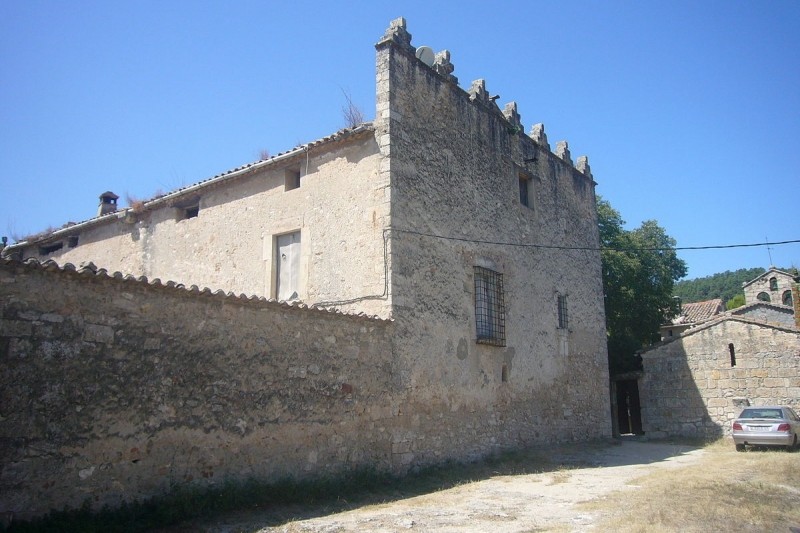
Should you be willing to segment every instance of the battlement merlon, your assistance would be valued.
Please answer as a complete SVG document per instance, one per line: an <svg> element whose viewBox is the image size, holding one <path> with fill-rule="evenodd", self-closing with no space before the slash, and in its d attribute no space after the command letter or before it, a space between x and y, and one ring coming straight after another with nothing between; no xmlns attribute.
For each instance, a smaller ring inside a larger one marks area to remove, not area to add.
<svg viewBox="0 0 800 533"><path fill-rule="evenodd" d="M577 170L589 178L593 180L593 178L588 160L588 156L584 155L578 157L575 167Z"/></svg>
<svg viewBox="0 0 800 533"><path fill-rule="evenodd" d="M538 123L532 126L529 136L535 143L545 148L549 151L551 150L547 137L543 123Z"/></svg>
<svg viewBox="0 0 800 533"><path fill-rule="evenodd" d="M458 78L452 74L455 68L450 59L450 53L448 50L444 50L435 54L435 58L432 67L435 72L443 77L453 84L458 85Z"/></svg>
<svg viewBox="0 0 800 533"><path fill-rule="evenodd" d="M402 49L412 54L415 54L416 50L411 44L412 35L406 30L406 21L404 17L398 17L390 22L390 26L386 30L384 34L376 45L376 49L386 44L393 43Z"/></svg>
<svg viewBox="0 0 800 533"><path fill-rule="evenodd" d="M517 110L517 103L512 101L506 104L502 112L504 116L510 125L510 129L512 129L516 132L523 132L524 130L521 121L521 117Z"/></svg>

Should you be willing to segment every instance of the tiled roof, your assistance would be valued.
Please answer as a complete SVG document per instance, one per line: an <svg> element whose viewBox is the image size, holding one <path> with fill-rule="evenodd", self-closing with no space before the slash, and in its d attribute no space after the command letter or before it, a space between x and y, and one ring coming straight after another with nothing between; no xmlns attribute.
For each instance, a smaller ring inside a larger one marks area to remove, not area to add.
<svg viewBox="0 0 800 533"><path fill-rule="evenodd" d="M268 167L276 163L307 152L311 149L332 143L356 137L363 133L374 132L374 125L370 122L366 122L355 127L342 129L328 136L296 147L290 150L278 154L267 159L249 163L232 169L196 183L158 196L143 202L141 209L147 209L184 195L194 193L206 187L232 179L245 174L251 170ZM17 247L29 245L35 242L59 236L64 236L94 225L111 221L118 218L122 218L133 209L128 207L76 223L69 222L60 228L55 230L38 234L26 240L7 246L6 250L11 250Z"/></svg>
<svg viewBox="0 0 800 533"><path fill-rule="evenodd" d="M41 262L32 258L22 261L6 258L0 258L0 266L22 268L113 280L123 283L146 285L153 287L205 297L225 299L232 303L247 303L286 308L302 309L315 312L390 322L392 319L385 319L375 315L368 315L362 312L358 313L346 313L336 309L319 307L296 301L289 302L252 295L238 294L221 290L213 290L207 287L201 289L196 285L187 286L171 281L162 282L159 278L149 279L145 276L124 275L120 272L109 273L106 269L99 268L90 262L77 267L71 263L66 263L62 266L52 260Z"/></svg>
<svg viewBox="0 0 800 533"><path fill-rule="evenodd" d="M671 324L676 325L681 324L685 325L692 324L696 324L708 320L724 311L724 306L721 299L714 299L706 301L682 304L681 314L672 320Z"/></svg>

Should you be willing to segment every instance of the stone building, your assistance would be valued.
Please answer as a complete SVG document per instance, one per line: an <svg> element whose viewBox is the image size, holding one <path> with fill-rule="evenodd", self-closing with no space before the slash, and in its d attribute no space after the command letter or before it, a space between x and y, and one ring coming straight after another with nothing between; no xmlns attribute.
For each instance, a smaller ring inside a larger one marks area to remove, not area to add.
<svg viewBox="0 0 800 533"><path fill-rule="evenodd" d="M64 373L36 373L39 359L53 356L55 325L74 322L69 349L98 361L85 376L91 391L125 360L139 330L146 340L151 371L172 388L177 377L160 375L160 365L185 357L183 346L203 355L204 365L187 365L191 379L181 380L180 403L163 393L151 404L111 400L62 419L63 424L92 412L95 420L142 416L132 404L148 412L146 431L135 425L63 429L67 447L80 457L55 463L45 480L36 460L24 461L25 449L3 448L3 460L14 464L0 479L0 511L33 512L24 506L76 504L66 483L78 476L98 504L158 493L164 463L186 462L180 481L211 482L206 467L213 462L216 475L312 475L367 463L394 470L451 459L464 459L538 442L603 438L611 435L604 311L594 181L585 156L573 163L566 141L551 150L541 123L526 136L514 102L500 109L482 79L460 88L447 50L433 55L414 47L403 18L393 21L377 44L376 119L125 209L115 209L115 194L103 193L98 217L7 247L0 330L4 358L15 363L7 368L8 397L26 396L32 390L63 390ZM26 427L47 425L47 410L11 412L1 403L0 431L32 446L48 438ZM287 391L268 405L284 415L267 419L266 410L231 403L238 393L234 385ZM27 293L5 297L43 263L49 294L69 293L69 306ZM118 479L132 467L111 462L112 448L137 449L137 478ZM137 285L167 286L178 294L158 297L158 312L148 318L150 291ZM192 424L241 409L238 420L209 422L201 435ZM179 459L169 460L142 440L167 442ZM239 310L254 305L277 323L257 334L259 311ZM338 328L323 310L364 321ZM313 381L308 399L286 384L301 379ZM221 300L210 308L197 301L219 290ZM182 456L188 449L207 462L198 466ZM194 337L201 332L216 351L209 353ZM94 294L87 304L77 296L84 285ZM127 283L105 297L98 287L115 288L114 280ZM237 340L228 349L213 336ZM241 316L247 330L239 332L233 324ZM248 354L239 367L233 354ZM38 387L23 387L35 375Z"/></svg>
<svg viewBox="0 0 800 533"><path fill-rule="evenodd" d="M713 438L730 433L730 423L746 405L781 404L800 408L800 304L793 308L758 301L708 320L641 353L643 370L639 383L642 426L645 433L654 437L677 436ZM798 285L794 285L794 302L798 301Z"/></svg>
<svg viewBox="0 0 800 533"><path fill-rule="evenodd" d="M746 304L751 304L757 302L764 302L787 306L792 306L792 293L791 288L794 281L794 276L788 272L783 271L778 269L773 266L768 271L752 280L743 284L743 288Z"/></svg>

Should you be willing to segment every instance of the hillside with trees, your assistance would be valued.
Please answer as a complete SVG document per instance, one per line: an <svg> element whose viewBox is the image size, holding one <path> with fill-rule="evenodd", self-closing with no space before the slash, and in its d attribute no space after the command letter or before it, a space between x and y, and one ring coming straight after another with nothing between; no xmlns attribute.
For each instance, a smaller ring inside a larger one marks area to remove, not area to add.
<svg viewBox="0 0 800 533"><path fill-rule="evenodd" d="M750 268L748 269L739 269L733 272L727 271L710 276L689 280L683 280L676 283L672 294L679 297L683 303L690 303L720 298L727 303L740 294L742 305L744 301L742 284L752 280L765 272L765 268Z"/></svg>

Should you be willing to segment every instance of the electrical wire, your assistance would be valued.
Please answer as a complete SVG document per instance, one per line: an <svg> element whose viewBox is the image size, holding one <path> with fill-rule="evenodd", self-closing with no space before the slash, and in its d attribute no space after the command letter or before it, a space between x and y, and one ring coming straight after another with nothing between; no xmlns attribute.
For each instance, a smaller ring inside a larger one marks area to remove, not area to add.
<svg viewBox="0 0 800 533"><path fill-rule="evenodd" d="M530 248L565 250L610 251L655 251L704 250L772 246L800 243L800 239L783 241L757 243L722 245L676 247L640 247L622 248L608 247L549 245L525 243L518 243L498 241L478 240L466 238L453 237L397 228L393 228L388 231L395 231L410 234L440 239L481 244L486 244Z"/></svg>

